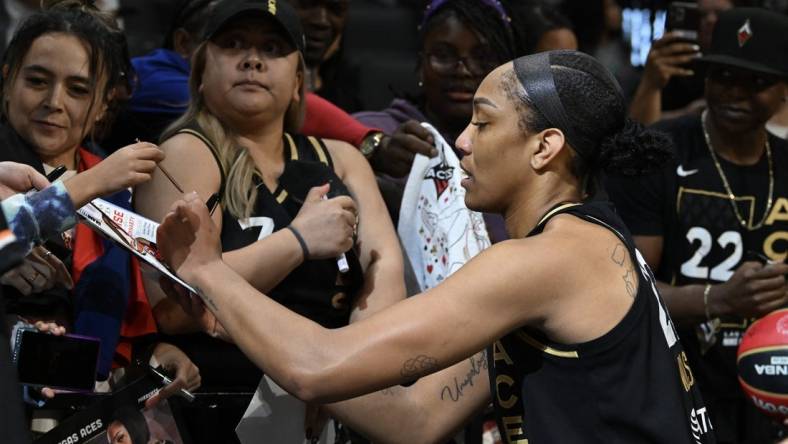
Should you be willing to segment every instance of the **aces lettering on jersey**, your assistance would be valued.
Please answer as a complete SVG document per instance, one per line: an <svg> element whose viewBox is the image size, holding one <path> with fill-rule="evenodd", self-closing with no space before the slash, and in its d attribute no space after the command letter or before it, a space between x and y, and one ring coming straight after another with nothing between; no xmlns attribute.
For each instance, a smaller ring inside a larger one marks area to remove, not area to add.
<svg viewBox="0 0 788 444"><path fill-rule="evenodd" d="M493 345L492 349L496 374L494 392L495 400L498 406L503 412L501 416L501 424L503 428L501 434L507 444L527 444L529 440L525 438L523 414L517 393L521 392L520 388L515 379L505 373L505 369L510 369L514 366L514 362L506 350L502 342L498 340Z"/></svg>

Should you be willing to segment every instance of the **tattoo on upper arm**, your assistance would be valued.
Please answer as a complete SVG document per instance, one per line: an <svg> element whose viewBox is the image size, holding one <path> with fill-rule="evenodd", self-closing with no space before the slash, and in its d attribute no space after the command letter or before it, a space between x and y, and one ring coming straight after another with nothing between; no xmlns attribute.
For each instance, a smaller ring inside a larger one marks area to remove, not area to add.
<svg viewBox="0 0 788 444"><path fill-rule="evenodd" d="M416 357L408 360L403 365L401 371L401 375L406 378L417 378L432 373L439 368L438 365L437 359L424 355L420 355Z"/></svg>
<svg viewBox="0 0 788 444"><path fill-rule="evenodd" d="M444 386L441 391L441 400L450 400L456 403L464 394L464 390L468 387L473 387L476 379L483 371L488 369L487 355L485 350L469 358L470 369L466 374L464 378L460 379L454 377L453 382Z"/></svg>
<svg viewBox="0 0 788 444"><path fill-rule="evenodd" d="M620 267L624 268L624 273L622 276L623 282L624 280L626 290L629 296L634 298L636 295L637 283L638 279L634 267L632 260L627 260L629 254L627 249L622 244L617 243L611 255L611 260Z"/></svg>

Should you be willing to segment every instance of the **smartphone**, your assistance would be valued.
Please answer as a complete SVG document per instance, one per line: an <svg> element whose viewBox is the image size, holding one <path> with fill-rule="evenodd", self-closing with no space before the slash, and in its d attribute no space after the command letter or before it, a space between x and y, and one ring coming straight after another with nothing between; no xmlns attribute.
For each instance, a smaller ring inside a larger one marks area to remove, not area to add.
<svg viewBox="0 0 788 444"><path fill-rule="evenodd" d="M90 392L94 391L99 355L100 339L75 335L65 335L57 336L47 333L43 333L33 329L24 328L17 331L13 360L16 363L20 382L27 385L84 392Z"/></svg>
<svg viewBox="0 0 788 444"><path fill-rule="evenodd" d="M700 15L697 3L685 2L671 2L668 7L666 21L666 31L672 32L676 34L682 39L690 41L697 42L698 38L698 31L700 27Z"/></svg>

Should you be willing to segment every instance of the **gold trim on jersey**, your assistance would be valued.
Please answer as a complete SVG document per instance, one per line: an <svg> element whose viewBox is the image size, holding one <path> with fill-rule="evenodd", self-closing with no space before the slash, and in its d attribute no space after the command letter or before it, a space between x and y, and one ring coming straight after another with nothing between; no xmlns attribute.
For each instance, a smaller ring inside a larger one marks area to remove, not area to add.
<svg viewBox="0 0 788 444"><path fill-rule="evenodd" d="M775 346L761 347L760 348L748 351L740 354L737 358L737 363L742 359L753 354L764 352L776 351L781 350L788 350L788 345L779 345Z"/></svg>
<svg viewBox="0 0 788 444"><path fill-rule="evenodd" d="M216 154L216 149L213 143L207 137L200 133L194 130L188 128L185 128L178 130L177 135L182 133L191 135L199 139L212 151Z"/></svg>
<svg viewBox="0 0 788 444"><path fill-rule="evenodd" d="M284 135L288 143L288 147L290 151L290 159L293 160L298 160L299 158L298 150L292 137L289 133L284 133Z"/></svg>
<svg viewBox="0 0 788 444"><path fill-rule="evenodd" d="M687 188L683 187L679 187L676 199L676 213L680 215L682 196L685 193L719 198L730 202L730 196L723 193L691 188ZM747 225L747 229L752 229L756 199L754 196L748 195L746 196L734 196L734 200L737 202L742 201L750 201Z"/></svg>
<svg viewBox="0 0 788 444"><path fill-rule="evenodd" d="M566 203L555 208L543 216L537 224L537 226L539 226L545 221L551 217L558 212L571 207L582 205L581 203Z"/></svg>
<svg viewBox="0 0 788 444"><path fill-rule="evenodd" d="M579 358L579 355L577 351L564 351L553 348L544 344L521 330L517 330L516 335L519 339L537 349L547 354L563 358Z"/></svg>
<svg viewBox="0 0 788 444"><path fill-rule="evenodd" d="M325 151L319 142L316 138L312 136L308 136L307 138L312 145L321 163L328 165L328 160Z"/></svg>

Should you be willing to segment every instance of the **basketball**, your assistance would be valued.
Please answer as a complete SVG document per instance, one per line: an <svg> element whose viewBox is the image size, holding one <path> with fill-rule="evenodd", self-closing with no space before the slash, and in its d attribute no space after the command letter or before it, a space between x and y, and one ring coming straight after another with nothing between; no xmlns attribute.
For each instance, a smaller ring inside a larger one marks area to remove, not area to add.
<svg viewBox="0 0 788 444"><path fill-rule="evenodd" d="M767 414L782 420L788 418L788 309L782 309L771 313L754 323L746 332L739 346L737 354L737 364L740 383L747 397L754 403L757 408Z"/></svg>

